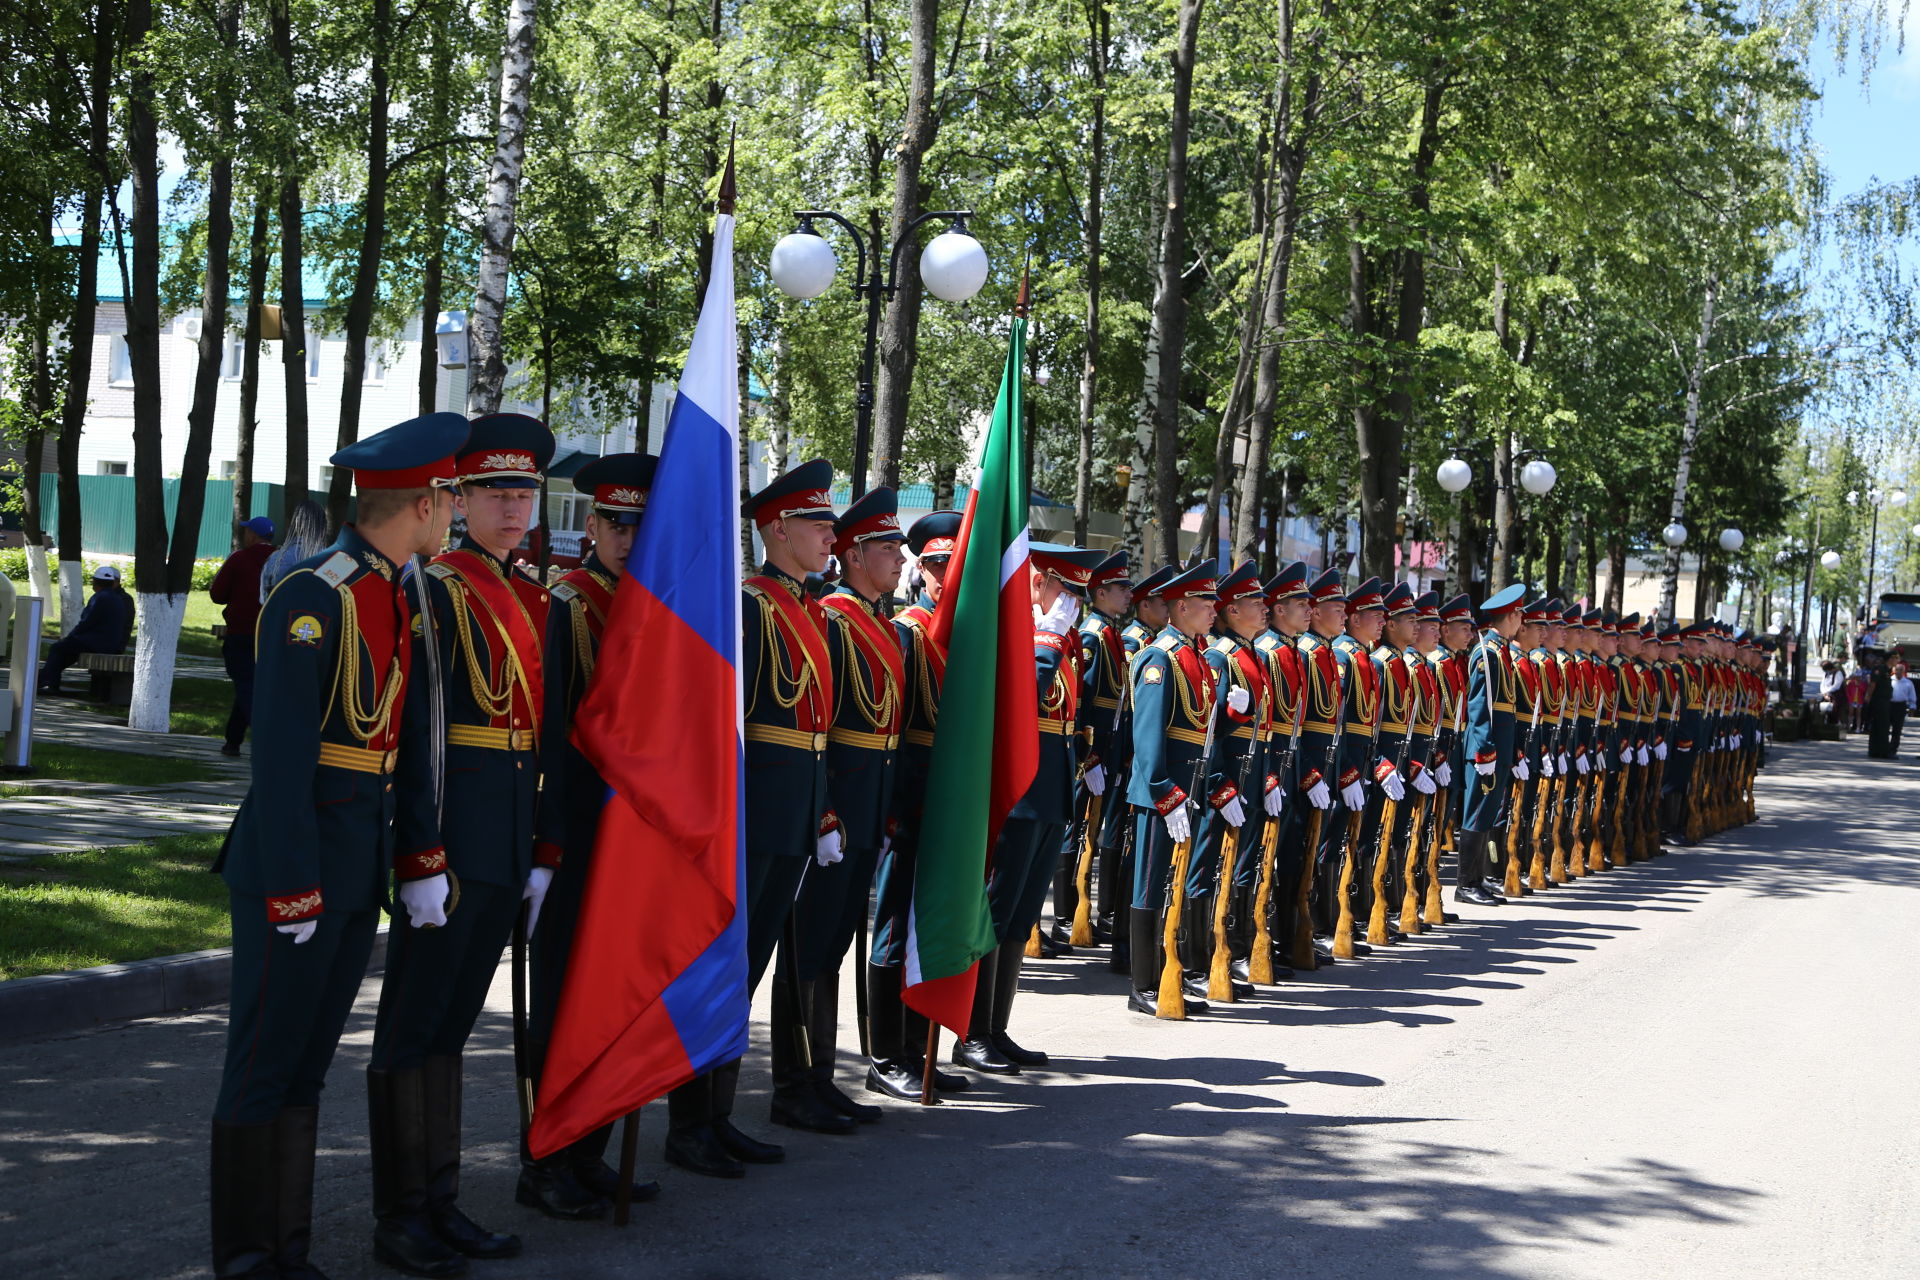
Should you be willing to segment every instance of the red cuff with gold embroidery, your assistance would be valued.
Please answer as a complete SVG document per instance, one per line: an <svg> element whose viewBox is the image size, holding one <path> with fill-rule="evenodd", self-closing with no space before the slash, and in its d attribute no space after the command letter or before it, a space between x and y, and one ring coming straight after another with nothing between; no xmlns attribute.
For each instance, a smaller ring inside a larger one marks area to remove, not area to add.
<svg viewBox="0 0 1920 1280"><path fill-rule="evenodd" d="M550 841L536 841L535 854L535 865L551 868L559 868L562 860L562 850L560 846Z"/></svg>
<svg viewBox="0 0 1920 1280"><path fill-rule="evenodd" d="M267 910L270 921L276 924L284 924L318 918L323 912L321 888L315 887L294 894L284 895L268 895L266 899Z"/></svg>
<svg viewBox="0 0 1920 1280"><path fill-rule="evenodd" d="M1308 791L1323 781L1323 776L1319 770L1313 769L1302 780L1302 789Z"/></svg>
<svg viewBox="0 0 1920 1280"><path fill-rule="evenodd" d="M1280 784L1280 780L1277 774L1270 773L1266 775L1264 790L1266 792L1271 792L1277 789Z"/></svg>
<svg viewBox="0 0 1920 1280"><path fill-rule="evenodd" d="M835 812L829 809L823 816L819 824L818 835L822 837L839 828L841 824Z"/></svg>
<svg viewBox="0 0 1920 1280"><path fill-rule="evenodd" d="M1377 760L1374 769L1374 774L1376 781L1384 781L1386 777L1396 771L1393 763L1382 756Z"/></svg>
<svg viewBox="0 0 1920 1280"><path fill-rule="evenodd" d="M443 847L435 847L428 850L399 856L395 859L394 868L396 879L402 882L417 880L443 873L447 870L447 858Z"/></svg>
<svg viewBox="0 0 1920 1280"><path fill-rule="evenodd" d="M1486 749L1475 753L1474 760L1476 764L1496 763L1498 756L1497 750Z"/></svg>
<svg viewBox="0 0 1920 1280"><path fill-rule="evenodd" d="M1168 793L1155 802L1155 807L1158 813L1164 816L1168 814L1185 803L1188 797L1184 790L1177 785L1172 786Z"/></svg>
<svg viewBox="0 0 1920 1280"><path fill-rule="evenodd" d="M1046 631L1036 631L1034 635L1034 645L1060 652L1064 652L1066 647L1065 637Z"/></svg>
<svg viewBox="0 0 1920 1280"><path fill-rule="evenodd" d="M1209 797L1209 802L1213 808L1218 809L1238 797L1239 793L1235 784L1224 784L1213 792Z"/></svg>
<svg viewBox="0 0 1920 1280"><path fill-rule="evenodd" d="M1357 768L1349 767L1340 774L1339 786L1343 790L1361 779L1361 771Z"/></svg>
<svg viewBox="0 0 1920 1280"><path fill-rule="evenodd" d="M1407 776L1411 777L1416 776L1426 768L1425 764L1417 759L1408 761Z"/></svg>

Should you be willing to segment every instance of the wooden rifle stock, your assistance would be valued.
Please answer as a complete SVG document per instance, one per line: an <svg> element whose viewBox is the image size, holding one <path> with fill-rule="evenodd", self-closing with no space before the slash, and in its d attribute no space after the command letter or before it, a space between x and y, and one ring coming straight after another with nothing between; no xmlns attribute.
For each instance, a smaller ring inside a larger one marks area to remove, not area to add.
<svg viewBox="0 0 1920 1280"><path fill-rule="evenodd" d="M1208 999L1225 1002L1233 1002L1230 948L1227 933L1234 864L1237 858L1240 828L1230 829L1222 842L1220 871L1216 881L1216 892L1211 925L1213 946L1209 970Z"/></svg>
<svg viewBox="0 0 1920 1280"><path fill-rule="evenodd" d="M1091 946L1095 940L1091 922L1091 893L1092 867L1097 848L1103 813L1104 796L1089 796L1085 812L1083 838L1075 874L1077 898L1069 942L1075 946Z"/></svg>
<svg viewBox="0 0 1920 1280"><path fill-rule="evenodd" d="M1249 964L1249 980L1257 984L1269 984L1273 982L1271 915L1273 908L1273 885L1276 869L1278 840L1282 817L1269 816L1263 832L1260 872L1253 903L1254 933Z"/></svg>
<svg viewBox="0 0 1920 1280"><path fill-rule="evenodd" d="M1346 828L1341 844L1341 866L1337 887L1338 910L1333 943L1333 953L1337 959L1350 959L1354 957L1353 938L1354 920L1351 901L1351 891L1356 871L1354 854L1363 813L1355 810L1348 815Z"/></svg>
<svg viewBox="0 0 1920 1280"><path fill-rule="evenodd" d="M1183 1021L1186 1016L1179 942L1180 927L1186 899L1185 884L1190 864L1192 841L1190 837L1176 844L1172 855L1171 878L1166 901L1163 940L1164 961L1157 994L1156 1017Z"/></svg>
<svg viewBox="0 0 1920 1280"><path fill-rule="evenodd" d="M1446 923L1440 880L1439 858L1442 851L1442 833L1447 837L1447 843L1451 844L1451 801L1450 788L1440 788L1431 799L1430 814L1437 812L1437 816L1430 816L1430 827L1426 851L1427 881L1423 911L1423 923L1429 926L1438 926Z"/></svg>
<svg viewBox="0 0 1920 1280"><path fill-rule="evenodd" d="M1318 849L1324 822L1324 809L1314 808L1309 816L1303 853L1303 864L1293 907L1296 913L1292 950L1292 967L1301 972L1312 971L1318 968L1317 955L1312 944L1313 932L1311 897L1313 891Z"/></svg>
<svg viewBox="0 0 1920 1280"><path fill-rule="evenodd" d="M1522 894L1522 881L1518 857L1519 835L1524 832L1524 815L1522 811L1526 784L1524 780L1513 778L1509 782L1512 789L1510 800L1510 817L1501 851L1503 874L1503 893L1508 898L1517 900Z"/></svg>
<svg viewBox="0 0 1920 1280"><path fill-rule="evenodd" d="M1371 945L1383 945L1389 942L1386 876L1390 865L1391 836L1398 819L1399 802L1389 798L1383 804L1380 826L1374 850L1370 877L1371 901L1366 938Z"/></svg>
<svg viewBox="0 0 1920 1280"><path fill-rule="evenodd" d="M1593 778L1589 816L1589 837L1585 848L1589 872L1598 873L1607 869L1602 823L1605 808L1607 787L1605 770L1597 763L1590 776Z"/></svg>
<svg viewBox="0 0 1920 1280"><path fill-rule="evenodd" d="M1411 935L1423 932L1419 908L1418 872L1421 862L1422 837L1435 793L1416 796L1410 821L1405 857L1402 870L1404 883L1399 920L1400 932Z"/></svg>
<svg viewBox="0 0 1920 1280"><path fill-rule="evenodd" d="M1529 829L1530 861L1527 883L1533 889L1545 889L1548 884L1546 873L1547 855L1545 839L1545 817L1552 779L1540 775L1533 782L1533 807ZM1542 762L1546 759L1543 751Z"/></svg>
<svg viewBox="0 0 1920 1280"><path fill-rule="evenodd" d="M1611 866L1624 867L1628 861L1626 810L1626 799L1630 764L1622 763L1619 768L1615 784L1610 850Z"/></svg>
<svg viewBox="0 0 1920 1280"><path fill-rule="evenodd" d="M1537 838L1543 841L1549 853L1548 878L1552 884L1565 884L1569 880L1563 843L1559 840L1559 816L1565 781L1557 772L1555 777L1544 782L1542 788L1544 795L1540 805L1541 824Z"/></svg>

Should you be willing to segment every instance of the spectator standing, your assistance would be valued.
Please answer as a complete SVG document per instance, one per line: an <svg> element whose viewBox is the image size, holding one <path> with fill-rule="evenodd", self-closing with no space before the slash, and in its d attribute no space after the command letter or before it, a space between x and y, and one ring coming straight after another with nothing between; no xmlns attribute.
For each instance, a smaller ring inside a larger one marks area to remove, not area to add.
<svg viewBox="0 0 1920 1280"><path fill-rule="evenodd" d="M260 576L258 598L263 605L277 583L301 563L319 554L328 544L325 536L326 518L324 510L317 502L310 499L299 504L289 518L284 540L268 559Z"/></svg>
<svg viewBox="0 0 1920 1280"><path fill-rule="evenodd" d="M1836 725L1844 724L1845 692L1845 680L1838 663L1830 658L1822 661L1823 674L1820 685L1819 695L1825 709L1827 724Z"/></svg>
<svg viewBox="0 0 1920 1280"><path fill-rule="evenodd" d="M1864 732L1865 709L1870 689L1870 677L1864 667L1857 665L1848 676L1845 683L1848 731L1852 733Z"/></svg>
<svg viewBox="0 0 1920 1280"><path fill-rule="evenodd" d="M1903 662L1897 662L1892 668L1891 697L1891 752L1897 757L1905 720L1920 707L1920 697L1917 693L1907 665Z"/></svg>
<svg viewBox="0 0 1920 1280"><path fill-rule="evenodd" d="M44 695L59 695L61 674L83 654L124 654L133 629L135 612L133 599L122 588L120 570L108 565L97 568L92 576L94 592L71 631L51 645L37 681L38 691Z"/></svg>
<svg viewBox="0 0 1920 1280"><path fill-rule="evenodd" d="M236 524L242 544L220 567L208 590L212 602L222 605L226 631L221 646L223 663L233 686L233 700L220 753L229 757L238 756L251 722L255 658L255 635L262 604L261 578L266 564L275 551L272 540L276 529L269 518L261 516Z"/></svg>

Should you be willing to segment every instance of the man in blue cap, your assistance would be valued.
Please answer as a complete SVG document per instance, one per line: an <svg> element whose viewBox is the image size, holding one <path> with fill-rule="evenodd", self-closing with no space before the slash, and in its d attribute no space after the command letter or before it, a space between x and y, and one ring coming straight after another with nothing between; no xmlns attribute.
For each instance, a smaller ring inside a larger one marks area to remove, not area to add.
<svg viewBox="0 0 1920 1280"><path fill-rule="evenodd" d="M456 1275L466 1259L515 1257L522 1247L518 1237L480 1227L459 1206L464 1047L525 901L532 931L553 871L534 862L534 813L539 781L538 749L544 705L542 648L549 594L531 567L512 555L532 526L541 474L555 447L551 431L530 416L502 413L475 418L457 463L459 488L455 504L467 527L460 545L430 562L425 583L434 646L429 652L423 627L418 661L437 673L446 719L444 795L426 830L445 853L402 869L397 897L408 919L435 927L395 931L389 948L368 1074L375 1198L375 1257L413 1274ZM443 876L450 870L459 889L456 911Z"/></svg>
<svg viewBox="0 0 1920 1280"><path fill-rule="evenodd" d="M1504 900L1490 888L1488 846L1494 830L1503 820L1513 764L1518 680L1509 645L1520 629L1524 586L1515 583L1487 600L1477 610L1482 632L1468 659L1468 700L1461 755L1467 764L1459 845L1459 865L1455 900L1485 906L1498 905Z"/></svg>
<svg viewBox="0 0 1920 1280"><path fill-rule="evenodd" d="M876 874L874 929L866 976L870 1005L868 1091L915 1102L921 1095L928 1025L924 1017L907 1009L901 1000L916 859L947 656L931 634L931 624L962 521L961 513L942 509L919 518L907 532L907 545L914 557L923 584L917 598L894 615L893 624L903 654L905 679L900 754L895 767L893 836L881 854ZM966 1076L933 1068L935 1094L964 1091L972 1084Z"/></svg>
<svg viewBox="0 0 1920 1280"><path fill-rule="evenodd" d="M796 975L807 1018L812 1067L803 1070L775 1040L775 1091L790 1094L812 1091L832 1109L863 1123L879 1120L882 1109L850 1099L833 1081L839 1030L838 1007L842 965L868 910L874 875L892 824L906 674L900 643L882 604L898 586L906 560L894 488L881 486L858 498L834 523L834 553L841 570L838 582L822 599L834 705L827 747L828 788L842 838L842 859L810 869L794 907L798 951Z"/></svg>
<svg viewBox="0 0 1920 1280"><path fill-rule="evenodd" d="M1133 765L1127 791L1136 824L1132 908L1129 915L1130 1009L1159 1017L1163 935L1161 913L1172 910L1170 895L1176 846L1196 847L1205 837L1217 772L1206 749L1214 712L1214 689L1201 648L1213 618L1217 568L1210 560L1174 573L1157 591L1168 607L1169 623L1133 663ZM1206 1012L1203 991L1183 981L1179 1000L1169 992L1167 1004L1184 1006L1184 1013ZM1201 794L1191 794L1198 776Z"/></svg>
<svg viewBox="0 0 1920 1280"><path fill-rule="evenodd" d="M241 545L223 563L209 586L210 601L222 605L225 630L221 645L222 661L233 687L233 702L225 729L221 754L235 758L250 725L255 661L255 630L262 602L261 574L267 560L273 553L274 524L268 517L258 516L235 524Z"/></svg>
<svg viewBox="0 0 1920 1280"><path fill-rule="evenodd" d="M1037 768L1033 781L1005 819L990 860L988 900L998 946L979 963L974 1004L967 1037L954 1045L952 1062L989 1074L1016 1074L1021 1068L1046 1065L1046 1054L1020 1047L1008 1034L1009 1017L1028 940L1041 915L1069 817L1081 743L1079 647L1073 640L1082 597L1093 568L1105 557L1100 552L1036 542L1030 546L1033 641L1039 736Z"/></svg>
<svg viewBox="0 0 1920 1280"><path fill-rule="evenodd" d="M543 786L535 808L535 861L553 876L530 947L528 1060L536 1086L550 1041L590 870L607 786L586 756L571 742L570 728L593 675L604 626L642 519L657 459L649 455L617 452L592 461L574 473L573 487L591 502L585 530L592 547L580 564L553 584L543 651L544 711L540 758ZM609 1124L537 1162L522 1143L516 1201L560 1220L604 1218L618 1186L618 1175L604 1159L612 1128ZM646 1201L659 1193L657 1182L636 1184L631 1198Z"/></svg>
<svg viewBox="0 0 1920 1280"><path fill-rule="evenodd" d="M401 577L404 563L439 546L452 514L446 495L469 425L459 414L433 414L387 429L333 454L332 465L353 469L360 514L321 555L302 562L278 583L259 614L258 709L250 786L215 865L229 886L234 957L226 1058L212 1126L212 1234L214 1275L219 1278L318 1275L308 1261L318 1100L337 1042L365 975L390 872L434 865L437 885L446 886L443 851L396 838L395 829L430 830L433 750L423 700L408 695L420 678L409 638L416 610Z"/></svg>

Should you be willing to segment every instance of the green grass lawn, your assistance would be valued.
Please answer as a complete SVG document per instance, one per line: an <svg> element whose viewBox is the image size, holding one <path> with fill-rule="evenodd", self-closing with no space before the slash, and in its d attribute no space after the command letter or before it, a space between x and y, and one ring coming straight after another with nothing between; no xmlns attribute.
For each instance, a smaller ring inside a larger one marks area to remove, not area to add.
<svg viewBox="0 0 1920 1280"><path fill-rule="evenodd" d="M170 706L170 725L172 733L222 737L232 703L233 687L228 680L177 676L173 682Z"/></svg>
<svg viewBox="0 0 1920 1280"><path fill-rule="evenodd" d="M223 837L209 834L174 837L142 844L48 856L25 864L0 864L0 980L224 946L230 943L226 885L207 871Z"/></svg>
<svg viewBox="0 0 1920 1280"><path fill-rule="evenodd" d="M33 747L31 768L25 777L86 782L101 782L132 786L159 786L175 783L214 780L230 775L213 767L190 760L38 741Z"/></svg>

